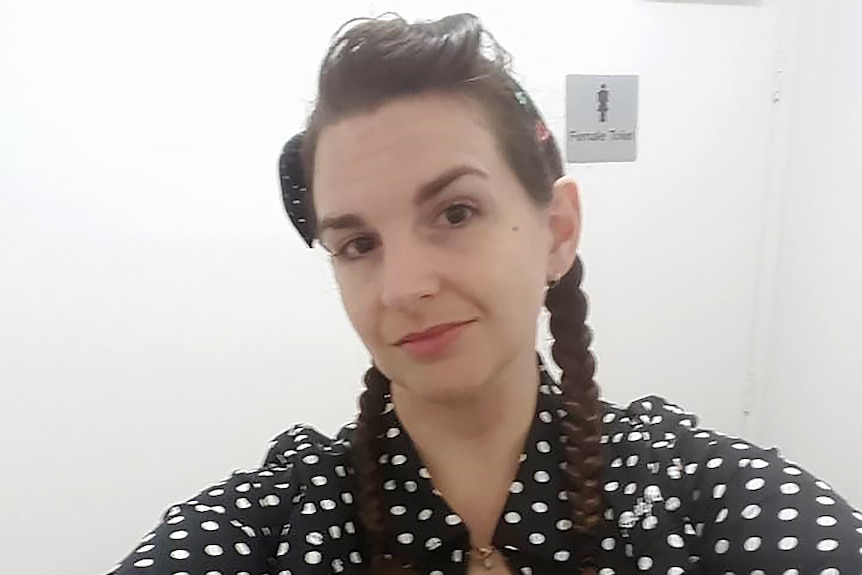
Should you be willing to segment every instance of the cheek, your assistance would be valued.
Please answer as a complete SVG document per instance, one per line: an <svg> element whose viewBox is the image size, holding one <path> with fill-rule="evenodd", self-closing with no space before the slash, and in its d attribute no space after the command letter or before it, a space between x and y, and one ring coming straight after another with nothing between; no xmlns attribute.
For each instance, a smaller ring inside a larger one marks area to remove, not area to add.
<svg viewBox="0 0 862 575"><path fill-rule="evenodd" d="M370 291L367 282L358 282L348 273L339 273L336 269L335 276L343 306L353 327L363 340L367 340L373 329L373 323L371 315L373 308L373 302L370 296Z"/></svg>

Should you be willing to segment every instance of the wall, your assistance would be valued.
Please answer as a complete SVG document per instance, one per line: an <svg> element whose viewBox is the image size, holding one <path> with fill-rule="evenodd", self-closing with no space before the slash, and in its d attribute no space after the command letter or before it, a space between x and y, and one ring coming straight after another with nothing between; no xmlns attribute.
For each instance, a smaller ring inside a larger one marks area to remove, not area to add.
<svg viewBox="0 0 862 575"><path fill-rule="evenodd" d="M764 387L758 395L754 417L758 424L755 429L761 442L781 445L786 453L805 460L808 467L833 480L833 486L856 503L862 501L862 442L856 429L862 397L862 340L858 334L862 319L862 271L859 250L862 245L862 163L862 77L859 73L862 60L862 4L855 0L802 3L796 30L798 41L787 126L790 134L783 163L785 192L781 240L775 269L776 287L771 304L772 333L763 349ZM823 449L826 441L833 448Z"/></svg>
<svg viewBox="0 0 862 575"><path fill-rule="evenodd" d="M4 568L22 575L46 572L89 573L104 571L129 550L171 502L187 497L232 469L256 465L270 438L295 421L310 421L329 433L351 417L367 355L348 326L323 255L305 250L282 214L274 167L280 145L299 127L313 97L314 72L331 31L350 16L392 9L411 17L469 10L478 13L516 57L515 66L558 134L562 133L564 74L575 72L641 73L641 159L635 164L571 167L583 187L586 222L584 245L601 382L608 397L621 402L658 392L701 414L707 425L732 432L743 430L751 385L751 343L755 333L764 222L768 217L774 55L781 28L777 0L714 3L589 0L504 5L488 1L442 1L433 10L415 2L319 2L301 5L263 1L228 7L214 3L151 2L137 6L92 0L72 4L43 1L4 3L0 28L7 87L0 96L0 235L0 265L7 280L0 283L0 510L0 536ZM784 431L772 426L766 438L780 440Z"/></svg>

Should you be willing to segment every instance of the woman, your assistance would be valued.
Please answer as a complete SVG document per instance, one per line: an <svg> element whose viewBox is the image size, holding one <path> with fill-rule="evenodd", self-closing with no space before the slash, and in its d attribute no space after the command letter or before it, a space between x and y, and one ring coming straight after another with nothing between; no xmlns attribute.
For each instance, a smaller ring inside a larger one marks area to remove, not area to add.
<svg viewBox="0 0 862 575"><path fill-rule="evenodd" d="M316 239L329 253L349 319L371 353L374 365L366 374L358 418L331 440L308 426L296 426L277 437L259 470L237 473L166 512L162 523L112 572L119 575L155 574L468 573L585 573L605 575L628 573L862 574L862 516L825 484L771 450L698 428L696 418L655 396L623 408L600 400L586 319L587 301L580 288L583 271L577 252L581 222L578 186L564 174L557 145L528 96L509 75L506 55L472 15L460 15L413 25L398 19L358 21L340 32L322 64L317 104L305 132L290 140L281 158L282 185L289 216L310 247ZM557 383L535 353L536 319L544 303L550 313L554 359L563 372Z"/></svg>

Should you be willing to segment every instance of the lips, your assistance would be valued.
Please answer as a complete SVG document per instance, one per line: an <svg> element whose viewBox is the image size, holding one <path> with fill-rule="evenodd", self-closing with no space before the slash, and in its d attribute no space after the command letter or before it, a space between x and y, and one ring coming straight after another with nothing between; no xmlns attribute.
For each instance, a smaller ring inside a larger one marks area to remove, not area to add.
<svg viewBox="0 0 862 575"><path fill-rule="evenodd" d="M423 331L411 333L398 341L397 345L401 345L408 343L419 342L425 340L429 340L440 336L458 327L471 323L471 321L453 322L437 325Z"/></svg>

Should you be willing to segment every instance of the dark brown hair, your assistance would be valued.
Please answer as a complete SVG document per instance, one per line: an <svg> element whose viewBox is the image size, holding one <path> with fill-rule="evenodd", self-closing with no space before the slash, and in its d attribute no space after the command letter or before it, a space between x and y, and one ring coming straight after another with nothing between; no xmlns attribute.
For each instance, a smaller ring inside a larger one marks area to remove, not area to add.
<svg viewBox="0 0 862 575"><path fill-rule="evenodd" d="M553 182L564 174L560 152L529 97L511 76L509 56L473 15L459 14L429 22L409 23L398 17L353 20L339 30L322 64L318 88L318 100L308 123L303 146L303 160L311 197L316 143L322 129L339 120L371 111L396 98L433 92L469 97L480 103L491 119L501 151L532 200L539 206L550 202ZM600 452L601 425L598 387L594 381L595 363L590 347L592 336L586 322L588 302L581 288L583 266L579 257L572 269L548 290L545 303L550 313L550 329L555 339L552 349L554 360L562 370L563 397L567 414L563 424L566 440L568 491L575 532L585 537L587 552L584 571L594 573L594 535L602 513L601 478L603 463ZM405 573L387 554L388 540L384 515L378 459L381 454L382 418L390 381L374 366L366 374L352 451L355 471L358 513L370 547L372 574Z"/></svg>

